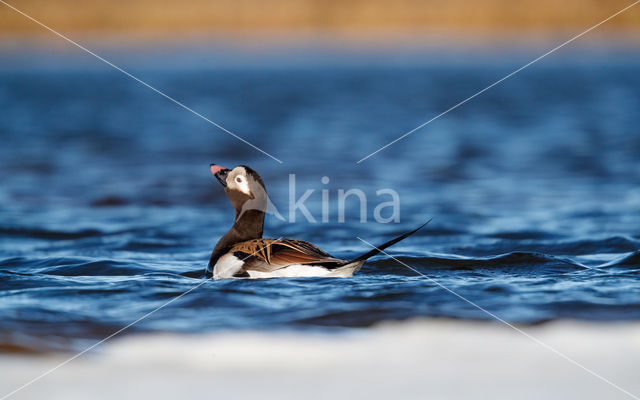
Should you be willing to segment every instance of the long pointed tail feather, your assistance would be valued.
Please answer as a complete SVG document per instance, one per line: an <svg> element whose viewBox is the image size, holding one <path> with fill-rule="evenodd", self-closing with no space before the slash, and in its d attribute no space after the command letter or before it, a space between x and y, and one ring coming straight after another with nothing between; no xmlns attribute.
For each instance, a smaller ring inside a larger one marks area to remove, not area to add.
<svg viewBox="0 0 640 400"><path fill-rule="evenodd" d="M432 218L425 222L424 224L413 230L405 233L383 244L378 246L372 250L354 259L349 261L344 264L350 264L358 262L367 260L367 259L376 255L385 249L399 242L418 231L431 222Z"/></svg>

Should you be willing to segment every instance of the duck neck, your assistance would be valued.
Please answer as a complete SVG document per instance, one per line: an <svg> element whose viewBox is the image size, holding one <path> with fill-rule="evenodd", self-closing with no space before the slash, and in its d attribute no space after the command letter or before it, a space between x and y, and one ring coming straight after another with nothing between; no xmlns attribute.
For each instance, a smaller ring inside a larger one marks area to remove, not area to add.
<svg viewBox="0 0 640 400"><path fill-rule="evenodd" d="M236 211L236 219L234 224L230 230L218 241L211 255L209 262L209 269L212 269L219 258L232 246L240 242L261 238L263 233L264 221L265 213L260 210L247 210L238 218L239 211Z"/></svg>

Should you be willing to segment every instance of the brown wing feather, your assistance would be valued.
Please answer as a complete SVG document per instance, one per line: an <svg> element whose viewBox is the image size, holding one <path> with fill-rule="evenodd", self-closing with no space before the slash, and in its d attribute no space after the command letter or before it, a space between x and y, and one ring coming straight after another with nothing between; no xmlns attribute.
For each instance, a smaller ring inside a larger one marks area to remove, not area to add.
<svg viewBox="0 0 640 400"><path fill-rule="evenodd" d="M233 246L229 251L233 253L239 252L238 257L245 261L245 265L242 270L252 270L268 272L276 270L294 264L325 264L339 266L343 264L343 260L337 259L308 242L294 239L256 239L248 241L241 242Z"/></svg>

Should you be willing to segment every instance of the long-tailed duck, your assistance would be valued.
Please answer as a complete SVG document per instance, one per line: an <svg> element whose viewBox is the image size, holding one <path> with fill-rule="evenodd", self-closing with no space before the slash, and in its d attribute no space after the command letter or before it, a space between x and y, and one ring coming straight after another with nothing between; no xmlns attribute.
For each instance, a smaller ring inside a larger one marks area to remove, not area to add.
<svg viewBox="0 0 640 400"><path fill-rule="evenodd" d="M210 168L213 174L223 186L227 196L235 210L235 224L217 243L211 255L206 273L215 279L244 278L299 277L350 277L363 266L366 260L388 247L404 239L422 228L425 224L414 230L406 233L352 260L343 260L334 257L308 242L294 239L262 239L265 213L269 202L263 181L256 171L246 166L238 166L231 170L211 163Z"/></svg>

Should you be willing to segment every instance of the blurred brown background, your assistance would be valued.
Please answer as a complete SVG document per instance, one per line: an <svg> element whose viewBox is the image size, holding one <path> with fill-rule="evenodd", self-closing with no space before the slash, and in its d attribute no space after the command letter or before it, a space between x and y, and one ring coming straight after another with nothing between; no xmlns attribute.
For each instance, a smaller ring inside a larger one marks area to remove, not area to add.
<svg viewBox="0 0 640 400"><path fill-rule="evenodd" d="M490 32L512 30L521 32L582 30L592 25L634 2L630 0L449 0L270 0L95 0L90 1L64 0L7 0L11 4L54 28L67 32L80 31L102 34L110 32L145 35L166 35L178 33L195 33L219 30L241 33L270 30L322 30L356 34L364 32L386 32L431 29L437 29L467 32ZM51 33L0 3L0 34L9 35L43 36ZM620 15L598 29L599 33L632 33L640 27L640 5Z"/></svg>

